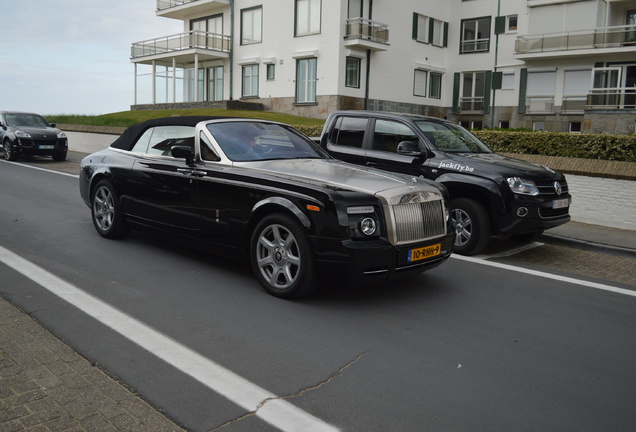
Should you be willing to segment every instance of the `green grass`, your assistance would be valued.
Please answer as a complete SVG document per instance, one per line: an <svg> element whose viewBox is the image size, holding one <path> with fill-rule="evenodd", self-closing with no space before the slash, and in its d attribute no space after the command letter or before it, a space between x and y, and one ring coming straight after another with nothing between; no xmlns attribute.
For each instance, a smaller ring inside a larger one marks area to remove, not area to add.
<svg viewBox="0 0 636 432"><path fill-rule="evenodd" d="M47 115L46 119L50 122L58 124L86 125L97 126L126 127L149 119L174 116L178 115L183 116L197 116L201 115L239 117L255 118L276 121L296 126L314 126L318 127L324 125L324 120L295 116L281 113L257 111L248 111L202 108L194 109L162 110L148 110L126 111L94 116L90 115L67 115L63 114L55 115Z"/></svg>

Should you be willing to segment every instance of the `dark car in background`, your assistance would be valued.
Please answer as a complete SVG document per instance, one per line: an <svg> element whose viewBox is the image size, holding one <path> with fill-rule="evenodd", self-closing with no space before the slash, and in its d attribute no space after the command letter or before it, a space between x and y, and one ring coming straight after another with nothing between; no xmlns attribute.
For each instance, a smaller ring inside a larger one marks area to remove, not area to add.
<svg viewBox="0 0 636 432"><path fill-rule="evenodd" d="M310 293L320 281L356 284L386 281L400 275L414 274L438 266L450 256L454 240L454 232L449 220L447 191L444 186L428 180L361 167L335 160L303 134L284 124L262 120L200 117L173 117L146 121L129 128L108 148L82 159L79 183L81 196L90 208L95 229L104 238L121 238L132 228L157 232L215 254L250 262L254 274L264 289L276 297L291 298Z"/></svg>
<svg viewBox="0 0 636 432"><path fill-rule="evenodd" d="M571 201L565 176L549 168L496 154L473 134L459 125L440 118L384 112L358 111L336 111L329 115L320 138L320 146L340 160L394 172L402 173L442 182L449 191L451 202L451 219L456 231L455 252L464 255L478 254L486 247L492 235L526 240L548 229L570 221L569 209Z"/></svg>
<svg viewBox="0 0 636 432"><path fill-rule="evenodd" d="M51 156L56 161L64 161L67 155L68 147L68 141L65 133L57 128L55 124L50 124L39 114L23 112L0 111L0 136L5 160L14 161L23 155Z"/></svg>

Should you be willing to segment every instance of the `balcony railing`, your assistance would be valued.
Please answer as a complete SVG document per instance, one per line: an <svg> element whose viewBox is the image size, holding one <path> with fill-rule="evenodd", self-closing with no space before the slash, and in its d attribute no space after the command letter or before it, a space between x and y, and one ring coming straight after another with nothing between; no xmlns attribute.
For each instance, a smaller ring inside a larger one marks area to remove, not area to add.
<svg viewBox="0 0 636 432"><path fill-rule="evenodd" d="M364 39L384 44L388 43L389 35L388 25L362 18L347 19L345 39Z"/></svg>
<svg viewBox="0 0 636 432"><path fill-rule="evenodd" d="M587 109L636 109L636 87L630 87L628 88L615 88L591 89L587 97Z"/></svg>
<svg viewBox="0 0 636 432"><path fill-rule="evenodd" d="M459 108L462 113L468 113L472 112L479 113L483 113L484 107L484 97L461 97L459 103Z"/></svg>
<svg viewBox="0 0 636 432"><path fill-rule="evenodd" d="M569 96L563 96L562 102L561 113L566 114L583 113L586 108L587 99L587 95L577 95L575 96L571 95Z"/></svg>
<svg viewBox="0 0 636 432"><path fill-rule="evenodd" d="M632 25L625 25L584 30L573 31L562 33L550 33L534 35L521 36L517 38L515 45L515 54L539 53L557 51L565 51L587 49L610 48L618 48L626 46L636 48L636 27Z"/></svg>
<svg viewBox="0 0 636 432"><path fill-rule="evenodd" d="M526 99L526 113L537 114L554 114L554 96L528 96Z"/></svg>
<svg viewBox="0 0 636 432"><path fill-rule="evenodd" d="M199 0L157 0L156 5L158 11L164 10L167 9L185 4L194 2Z"/></svg>
<svg viewBox="0 0 636 432"><path fill-rule="evenodd" d="M466 40L462 40L460 45L461 53L466 53L485 52L489 51L489 47L490 39L488 38L481 38L483 39Z"/></svg>
<svg viewBox="0 0 636 432"><path fill-rule="evenodd" d="M162 37L144 41L133 43L131 50L131 58L136 58L197 48L228 53L230 52L230 36L193 30L189 32Z"/></svg>

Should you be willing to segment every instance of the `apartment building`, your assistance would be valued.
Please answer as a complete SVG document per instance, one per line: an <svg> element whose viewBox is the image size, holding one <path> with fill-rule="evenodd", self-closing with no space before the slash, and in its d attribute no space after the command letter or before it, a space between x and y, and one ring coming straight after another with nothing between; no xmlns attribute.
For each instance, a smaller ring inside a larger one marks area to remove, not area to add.
<svg viewBox="0 0 636 432"><path fill-rule="evenodd" d="M156 35L151 39L133 43L131 59L135 67L135 110L152 107L231 106L253 107L324 119L334 109L364 109L417 113L447 118L473 128L493 127L582 132L633 133L636 122L636 0L337 0L156 0L156 16L183 21L183 32L175 35Z"/></svg>

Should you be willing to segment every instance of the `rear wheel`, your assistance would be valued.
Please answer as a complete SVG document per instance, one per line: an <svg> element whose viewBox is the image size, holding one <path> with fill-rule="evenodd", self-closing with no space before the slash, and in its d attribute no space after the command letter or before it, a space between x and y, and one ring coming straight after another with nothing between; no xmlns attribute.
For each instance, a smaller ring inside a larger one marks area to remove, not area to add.
<svg viewBox="0 0 636 432"><path fill-rule="evenodd" d="M8 139L4 141L3 146L4 154L4 158L9 161L15 161L19 158L18 157L17 153L13 151L13 147L11 141Z"/></svg>
<svg viewBox="0 0 636 432"><path fill-rule="evenodd" d="M477 254L483 251L489 242L491 231L488 215L483 206L478 202L474 200L465 198L459 198L451 201L451 221L456 233L454 252L463 255L472 255Z"/></svg>
<svg viewBox="0 0 636 432"><path fill-rule="evenodd" d="M112 184L107 180L100 180L93 191L91 202L91 210L93 223L97 231L102 237L114 239L115 238L120 238L126 235L129 231L120 209L119 202Z"/></svg>
<svg viewBox="0 0 636 432"><path fill-rule="evenodd" d="M297 222L288 216L281 214L274 214L266 217L258 224L252 236L250 252L253 271L257 279L267 292L276 297L288 299L295 298L309 293L317 288L318 282L313 273L314 266L312 253L306 236Z"/></svg>

